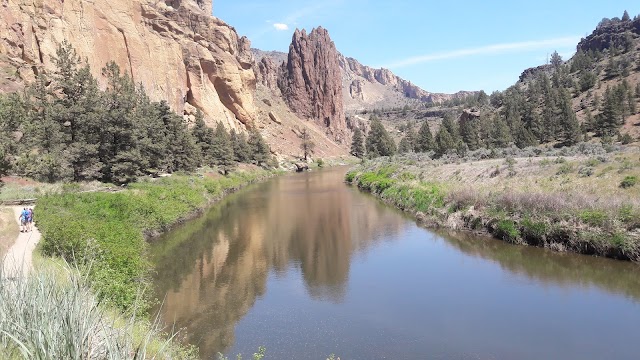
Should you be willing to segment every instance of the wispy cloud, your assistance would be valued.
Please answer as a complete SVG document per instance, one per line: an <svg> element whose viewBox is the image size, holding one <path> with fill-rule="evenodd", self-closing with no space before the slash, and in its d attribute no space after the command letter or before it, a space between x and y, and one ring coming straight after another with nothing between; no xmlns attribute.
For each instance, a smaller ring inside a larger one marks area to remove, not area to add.
<svg viewBox="0 0 640 360"><path fill-rule="evenodd" d="M285 18L285 23L290 24L296 24L301 19L310 15L315 14L324 9L339 5L345 0L326 0L324 1L313 1L310 5L306 6L288 14Z"/></svg>
<svg viewBox="0 0 640 360"><path fill-rule="evenodd" d="M289 29L289 26L287 24L281 23L274 23L273 26L276 30L281 31L285 31Z"/></svg>
<svg viewBox="0 0 640 360"><path fill-rule="evenodd" d="M577 36L563 37L550 39L519 42L495 44L478 47L460 49L411 57L381 66L390 69L395 69L428 62L458 58L462 58L477 55L496 55L511 52L521 52L530 51L555 47L559 48L563 47L574 46L577 44L581 37Z"/></svg>

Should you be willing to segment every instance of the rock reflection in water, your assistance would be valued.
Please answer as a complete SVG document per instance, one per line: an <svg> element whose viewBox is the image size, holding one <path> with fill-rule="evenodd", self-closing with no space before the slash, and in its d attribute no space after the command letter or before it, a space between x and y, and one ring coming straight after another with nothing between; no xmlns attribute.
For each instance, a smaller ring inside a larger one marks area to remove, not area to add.
<svg viewBox="0 0 640 360"><path fill-rule="evenodd" d="M257 298L264 294L269 271L284 275L291 267L300 268L308 294L312 297L339 303L345 295L351 258L391 234L400 232L407 221L372 198L362 196L342 184L345 168L312 174L281 177L231 196L200 218L167 234L151 247L157 272L155 281L159 297L165 296L161 312L165 321L187 329L186 341L199 347L203 357L209 357L219 351L223 352L234 343L234 327L253 305Z"/></svg>

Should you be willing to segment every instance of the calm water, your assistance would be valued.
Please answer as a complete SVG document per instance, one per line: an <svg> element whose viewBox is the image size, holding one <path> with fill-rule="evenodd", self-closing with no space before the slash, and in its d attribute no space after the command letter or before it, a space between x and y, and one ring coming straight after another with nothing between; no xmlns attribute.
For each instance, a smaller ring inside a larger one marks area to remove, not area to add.
<svg viewBox="0 0 640 360"><path fill-rule="evenodd" d="M214 359L217 352L250 355L262 344L267 348L267 359L323 359L332 352L344 359L639 359L640 347L640 265L571 254L560 254L535 248L517 246L465 234L437 233L418 227L414 221L365 194L343 184L344 168L323 171L285 176L249 188L226 199L203 216L167 234L151 247L158 272L155 281L159 298L166 298L161 313L166 322L186 328L185 341L197 345L203 359Z"/></svg>

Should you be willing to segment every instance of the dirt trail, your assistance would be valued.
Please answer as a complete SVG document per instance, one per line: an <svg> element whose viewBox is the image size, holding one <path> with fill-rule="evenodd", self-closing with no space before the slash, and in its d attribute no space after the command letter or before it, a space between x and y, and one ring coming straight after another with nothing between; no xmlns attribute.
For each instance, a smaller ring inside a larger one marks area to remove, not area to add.
<svg viewBox="0 0 640 360"><path fill-rule="evenodd" d="M41 240L41 235L37 228L34 225L31 232L23 233L19 233L18 237L7 253L3 260L3 266L2 277L9 278L13 278L21 275L27 275L32 267L32 260L33 252L37 244ZM22 211L23 207L13 205L14 217L19 224L20 211Z"/></svg>

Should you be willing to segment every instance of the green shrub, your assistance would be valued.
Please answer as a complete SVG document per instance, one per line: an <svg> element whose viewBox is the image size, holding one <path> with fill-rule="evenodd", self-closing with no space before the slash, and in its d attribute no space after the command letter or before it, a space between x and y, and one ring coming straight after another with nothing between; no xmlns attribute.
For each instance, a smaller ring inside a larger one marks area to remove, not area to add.
<svg viewBox="0 0 640 360"><path fill-rule="evenodd" d="M598 210L587 210L580 212L579 217L581 221L592 226L596 226L600 227L603 226L608 219L608 215L604 211Z"/></svg>
<svg viewBox="0 0 640 360"><path fill-rule="evenodd" d="M561 164L559 168L558 167L557 175L563 175L571 173L574 171L574 167L573 164L566 162L565 162Z"/></svg>
<svg viewBox="0 0 640 360"><path fill-rule="evenodd" d="M520 234L514 222L510 220L500 220L497 224L495 231L495 235L499 238L506 241L511 242L516 242Z"/></svg>
<svg viewBox="0 0 640 360"><path fill-rule="evenodd" d="M536 222L529 219L525 219L520 223L521 229L522 237L529 241L533 240L537 242L541 242L546 236L548 231L548 227L546 223L542 222Z"/></svg>
<svg viewBox="0 0 640 360"><path fill-rule="evenodd" d="M620 186L620 187L625 189L628 188L635 186L638 180L636 176L627 176L621 181Z"/></svg>
<svg viewBox="0 0 640 360"><path fill-rule="evenodd" d="M345 181L348 183L352 183L356 176L356 172L354 171L349 171L345 176Z"/></svg>
<svg viewBox="0 0 640 360"><path fill-rule="evenodd" d="M593 175L594 173L594 168L589 166L581 166L578 171L578 175L581 177L589 177Z"/></svg>

